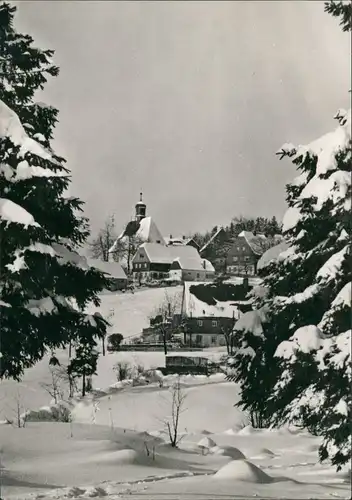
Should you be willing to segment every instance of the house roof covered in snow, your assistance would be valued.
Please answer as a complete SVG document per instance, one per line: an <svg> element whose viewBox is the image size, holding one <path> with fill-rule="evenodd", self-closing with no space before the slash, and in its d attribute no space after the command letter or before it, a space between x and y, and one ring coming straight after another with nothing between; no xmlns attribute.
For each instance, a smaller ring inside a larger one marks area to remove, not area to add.
<svg viewBox="0 0 352 500"><path fill-rule="evenodd" d="M183 312L186 316L196 318L212 317L216 318L225 317L239 319L240 313L238 306L232 301L217 301L215 305L210 305L196 297L192 291L194 291L194 287L205 285L209 285L209 282L184 282L183 301Z"/></svg>
<svg viewBox="0 0 352 500"><path fill-rule="evenodd" d="M203 252L217 237L222 231L224 231L223 227L219 227L219 229L214 234L205 244L200 250L200 252Z"/></svg>
<svg viewBox="0 0 352 500"><path fill-rule="evenodd" d="M257 269L259 270L264 268L269 265L270 262L276 261L279 257L280 254L285 251L289 248L289 245L284 241L283 241L278 244L270 248L262 255L257 264Z"/></svg>
<svg viewBox="0 0 352 500"><path fill-rule="evenodd" d="M102 261L98 259L87 259L88 263L90 267L94 267L105 273L109 274L112 278L119 279L124 279L128 280L126 274L121 266L121 264L117 262L110 262Z"/></svg>
<svg viewBox="0 0 352 500"><path fill-rule="evenodd" d="M256 255L262 255L267 247L268 241L265 235L261 234L254 235L252 232L248 231L242 231L238 236L244 238L251 249Z"/></svg>
<svg viewBox="0 0 352 500"><path fill-rule="evenodd" d="M175 237L170 236L168 237L164 237L165 244L168 245L187 245L192 241L194 241L195 240L191 237L187 237L183 236ZM195 242L194 242L195 244L197 243Z"/></svg>
<svg viewBox="0 0 352 500"><path fill-rule="evenodd" d="M166 246L154 243L143 243L140 248L144 249L150 262L157 263L172 264L175 260L179 260L182 268L190 269L191 270L204 269L204 266L197 250L193 246L177 245Z"/></svg>

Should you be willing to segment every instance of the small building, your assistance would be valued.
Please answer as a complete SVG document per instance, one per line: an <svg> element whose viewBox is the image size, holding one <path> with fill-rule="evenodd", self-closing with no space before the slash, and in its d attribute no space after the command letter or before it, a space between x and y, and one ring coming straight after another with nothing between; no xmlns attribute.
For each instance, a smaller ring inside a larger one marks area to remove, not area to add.
<svg viewBox="0 0 352 500"><path fill-rule="evenodd" d="M198 252L200 251L200 247L197 243L193 238L187 238L186 236L178 237L174 237L171 235L168 237L164 237L165 244L168 246L175 245L184 245L193 246Z"/></svg>
<svg viewBox="0 0 352 500"><path fill-rule="evenodd" d="M193 258L189 258L182 256L178 257L172 262L169 274L170 279L177 281L206 281L213 280L215 276L215 270L211 263L207 259Z"/></svg>
<svg viewBox="0 0 352 500"><path fill-rule="evenodd" d="M215 298L220 285L223 289L227 287L231 290L236 289L233 284L228 285L224 284L219 285L207 283L198 283L184 282L182 302L182 314L184 321L183 343L191 347L202 347L225 346L226 342L225 334L230 334L236 321L237 321L241 314L239 306L235 303L235 299L225 300L218 300ZM244 286L242 296L236 296L237 301L245 298L248 290Z"/></svg>
<svg viewBox="0 0 352 500"><path fill-rule="evenodd" d="M172 278L173 275L176 280L198 280L202 279L204 280L213 275L209 264L203 263L197 251L193 246L185 245L169 245L169 246L151 243L144 243L138 249L132 261L134 279L142 281L149 280L158 280ZM170 275L170 271L175 271L176 273Z"/></svg>
<svg viewBox="0 0 352 500"><path fill-rule="evenodd" d="M126 274L119 262L109 262L103 261L96 259L86 259L90 267L93 267L104 273L108 275L109 286L109 290L113 291L126 289L128 284L128 279Z"/></svg>

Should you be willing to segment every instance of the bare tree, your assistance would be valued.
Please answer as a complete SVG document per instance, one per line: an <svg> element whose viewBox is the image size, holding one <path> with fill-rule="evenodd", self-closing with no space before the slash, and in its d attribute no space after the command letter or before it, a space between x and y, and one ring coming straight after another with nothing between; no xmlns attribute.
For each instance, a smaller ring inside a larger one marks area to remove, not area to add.
<svg viewBox="0 0 352 500"><path fill-rule="evenodd" d="M72 373L68 373L68 366L60 364L55 366L50 367L51 378L50 382L41 384L41 385L51 397L52 397L56 404L61 401L65 401L65 392L67 391L68 399L71 399L78 390L76 378Z"/></svg>
<svg viewBox="0 0 352 500"><path fill-rule="evenodd" d="M181 385L180 380L179 376L177 380L170 388L171 396L171 416L164 421L168 435L170 443L172 447L177 447L177 446L182 438L179 433L180 415L187 409L184 406L186 395Z"/></svg>
<svg viewBox="0 0 352 500"><path fill-rule="evenodd" d="M163 300L160 305L155 308L153 312L149 317L150 323L160 334L163 342L165 356L168 353L167 348L167 344L168 340L172 337L174 321L174 316L181 313L182 294L176 294L172 295L165 290L165 295Z"/></svg>
<svg viewBox="0 0 352 500"><path fill-rule="evenodd" d="M233 312L232 320L228 324L224 325L221 326L221 331L224 336L226 344L227 352L230 355L234 354L233 353L233 331L236 320Z"/></svg>
<svg viewBox="0 0 352 500"><path fill-rule="evenodd" d="M49 367L50 371L51 379L49 383L42 383L41 385L52 398L56 404L64 399L64 392L62 386L63 379L62 378L62 367L60 366Z"/></svg>
<svg viewBox="0 0 352 500"><path fill-rule="evenodd" d="M107 218L104 224L104 227L99 231L97 235L89 244L90 253L92 257L96 259L100 259L104 261L109 261L109 250L117 239L114 216L112 215ZM115 252L115 257L119 253Z"/></svg>
<svg viewBox="0 0 352 500"><path fill-rule="evenodd" d="M12 407L9 406L11 412L14 416L14 418L10 418L6 417L5 418L8 424L10 424L19 428L24 428L25 426L26 421L25 416L25 409L23 405L22 404L22 399L19 391L18 389L17 394L17 395L13 397L13 400L15 405L16 406Z"/></svg>

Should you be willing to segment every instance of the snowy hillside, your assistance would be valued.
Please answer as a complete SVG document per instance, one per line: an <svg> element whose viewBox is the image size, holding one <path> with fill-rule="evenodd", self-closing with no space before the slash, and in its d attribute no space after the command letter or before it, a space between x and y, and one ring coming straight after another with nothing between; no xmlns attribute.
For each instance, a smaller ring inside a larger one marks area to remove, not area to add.
<svg viewBox="0 0 352 500"><path fill-rule="evenodd" d="M109 329L109 333L120 333L126 338L140 334L143 328L149 326L149 317L161 303L165 301L166 294L172 300L181 296L182 291L182 287L169 287L167 288L156 288L137 291L134 293L126 293L106 292L100 295L101 300L101 304L98 309L91 305L88 311L91 314L98 311L112 324Z"/></svg>

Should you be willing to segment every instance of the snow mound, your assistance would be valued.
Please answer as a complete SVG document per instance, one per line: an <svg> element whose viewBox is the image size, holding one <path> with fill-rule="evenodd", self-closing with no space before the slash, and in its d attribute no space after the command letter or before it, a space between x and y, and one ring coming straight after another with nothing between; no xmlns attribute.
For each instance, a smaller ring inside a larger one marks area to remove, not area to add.
<svg viewBox="0 0 352 500"><path fill-rule="evenodd" d="M216 446L216 444L214 440L206 436L200 440L197 444L199 447L204 448L208 448L208 449L212 448Z"/></svg>
<svg viewBox="0 0 352 500"><path fill-rule="evenodd" d="M272 482L272 478L268 475L262 470L250 462L246 460L235 460L230 462L221 468L215 473L214 478L219 479L230 480L228 479L239 481L258 484L263 484Z"/></svg>
<svg viewBox="0 0 352 500"><path fill-rule="evenodd" d="M247 425L239 431L238 432L237 434L240 435L251 435L259 431L258 430L258 429L253 428L251 425Z"/></svg>
<svg viewBox="0 0 352 500"><path fill-rule="evenodd" d="M227 445L223 446L216 446L210 449L210 452L215 455L219 455L231 458L233 460L246 459L245 455L237 448L230 446L225 446Z"/></svg>
<svg viewBox="0 0 352 500"><path fill-rule="evenodd" d="M250 454L250 458L255 459L269 459L274 457L275 455L270 449L266 448L260 448L260 449L255 451Z"/></svg>
<svg viewBox="0 0 352 500"><path fill-rule="evenodd" d="M224 430L224 434L229 435L237 435L238 433L237 431L231 428L229 429L225 431Z"/></svg>
<svg viewBox="0 0 352 500"><path fill-rule="evenodd" d="M103 455L99 457L99 463L113 463L117 465L129 465L137 463L139 460L139 454L135 450L131 449L123 449L115 451Z"/></svg>

